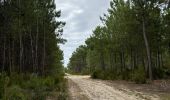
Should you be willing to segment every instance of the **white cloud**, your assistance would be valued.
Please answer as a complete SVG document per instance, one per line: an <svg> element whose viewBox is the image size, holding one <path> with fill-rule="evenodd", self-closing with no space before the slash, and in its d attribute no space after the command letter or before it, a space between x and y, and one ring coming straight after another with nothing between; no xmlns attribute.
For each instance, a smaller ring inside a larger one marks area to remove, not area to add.
<svg viewBox="0 0 170 100"><path fill-rule="evenodd" d="M61 20L65 21L66 23L66 25L64 29L63 38L67 39L67 43L65 45L61 45L61 48L64 52L64 65L66 66L69 61L69 59L71 56L74 50L76 50L77 47L83 44L86 39L87 38L91 35L92 31L95 27L101 23L99 17L103 15L103 13L106 13L109 6L109 0L56 0L56 4L57 10L61 10L62 11L62 15Z"/></svg>

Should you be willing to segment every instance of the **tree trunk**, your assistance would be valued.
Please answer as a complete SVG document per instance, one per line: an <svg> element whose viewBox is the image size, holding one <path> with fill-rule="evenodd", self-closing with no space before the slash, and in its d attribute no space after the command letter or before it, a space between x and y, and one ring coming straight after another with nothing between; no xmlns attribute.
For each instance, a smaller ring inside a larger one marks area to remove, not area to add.
<svg viewBox="0 0 170 100"><path fill-rule="evenodd" d="M115 51L114 58L115 70L116 74L117 72L117 57L116 59L117 55Z"/></svg>
<svg viewBox="0 0 170 100"><path fill-rule="evenodd" d="M46 49L46 44L45 31L45 21L44 23L44 43L43 52L44 50L43 55L43 65L42 72L44 75L45 65L46 55L46 51L45 47Z"/></svg>
<svg viewBox="0 0 170 100"><path fill-rule="evenodd" d="M11 60L11 39L9 39L9 45L8 50L8 54L9 66L9 73L11 74L12 73Z"/></svg>
<svg viewBox="0 0 170 100"><path fill-rule="evenodd" d="M114 70L113 61L113 53L111 49L110 52L110 67L112 71Z"/></svg>
<svg viewBox="0 0 170 100"><path fill-rule="evenodd" d="M136 56L137 52L136 54L136 49L134 52L133 59L134 63L133 61L133 69L136 69L137 65Z"/></svg>
<svg viewBox="0 0 170 100"><path fill-rule="evenodd" d="M160 55L160 61L161 69L164 65L163 58L162 56L162 52Z"/></svg>
<svg viewBox="0 0 170 100"><path fill-rule="evenodd" d="M125 61L126 63L125 58L125 53L126 52L122 51L122 57L123 65L123 69L124 71L126 66Z"/></svg>
<svg viewBox="0 0 170 100"><path fill-rule="evenodd" d="M159 70L161 66L161 59L160 54L161 56L160 49L158 47L157 56L157 66Z"/></svg>
<svg viewBox="0 0 170 100"><path fill-rule="evenodd" d="M100 58L101 62L101 66L104 71L105 69L105 65L103 53L101 52Z"/></svg>
<svg viewBox="0 0 170 100"><path fill-rule="evenodd" d="M4 37L4 44L3 57L3 66L2 71L5 71L5 67L6 59L6 37Z"/></svg>
<svg viewBox="0 0 170 100"><path fill-rule="evenodd" d="M20 55L19 60L20 58L19 67L19 73L23 72L22 71L22 36L20 28L21 28L21 24L20 19L21 21L20 17L21 11L19 10L18 21L19 35L19 39L20 49L20 53L19 57ZM20 4L20 0L18 0L19 9L20 7L21 7Z"/></svg>
<svg viewBox="0 0 170 100"><path fill-rule="evenodd" d="M123 63L122 52L120 52L120 62L121 66L120 64L121 69L121 73L122 73L123 67Z"/></svg>
<svg viewBox="0 0 170 100"><path fill-rule="evenodd" d="M15 60L14 62L15 56L15 48L14 50L15 44L15 40L13 38L12 45L12 62L11 60L12 64L12 70L15 72L14 64Z"/></svg>
<svg viewBox="0 0 170 100"><path fill-rule="evenodd" d="M39 33L39 21L37 16L37 28L36 41L36 59L35 57L36 61L35 63L36 63L35 69L36 67L36 74L38 71L38 45Z"/></svg>
<svg viewBox="0 0 170 100"><path fill-rule="evenodd" d="M133 51L131 47L130 56L131 62L130 66L130 70L133 70Z"/></svg>
<svg viewBox="0 0 170 100"><path fill-rule="evenodd" d="M22 43L22 36L20 32L20 74L22 71L22 64L23 56L22 58L23 54Z"/></svg>
<svg viewBox="0 0 170 100"><path fill-rule="evenodd" d="M145 20L143 16L143 36L146 48L147 56L148 61L148 65L149 69L148 67L149 71L149 79L152 80L153 79L152 72L152 67L151 58L150 49L148 41L146 34Z"/></svg>
<svg viewBox="0 0 170 100"><path fill-rule="evenodd" d="M35 71L35 64L34 53L33 40L31 33L31 29L30 32L30 36L31 44L31 48L32 60L32 69L34 73Z"/></svg>

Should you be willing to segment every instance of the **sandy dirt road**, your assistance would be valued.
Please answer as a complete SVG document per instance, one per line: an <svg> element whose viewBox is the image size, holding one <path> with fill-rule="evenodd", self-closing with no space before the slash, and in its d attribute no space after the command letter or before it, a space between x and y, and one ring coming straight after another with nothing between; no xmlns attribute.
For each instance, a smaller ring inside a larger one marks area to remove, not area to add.
<svg viewBox="0 0 170 100"><path fill-rule="evenodd" d="M69 86L70 96L72 100L159 100L159 97L155 96L146 95L142 93L138 93L134 91L131 91L125 88L119 89L117 87L109 85L106 84L106 81L98 80L91 79L89 76L84 76L72 75L68 75L67 77L69 81Z"/></svg>

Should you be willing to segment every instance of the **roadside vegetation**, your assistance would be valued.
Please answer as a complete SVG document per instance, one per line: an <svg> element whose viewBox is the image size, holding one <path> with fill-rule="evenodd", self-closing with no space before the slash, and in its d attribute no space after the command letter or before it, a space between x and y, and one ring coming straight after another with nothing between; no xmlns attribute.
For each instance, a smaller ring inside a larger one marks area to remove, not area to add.
<svg viewBox="0 0 170 100"><path fill-rule="evenodd" d="M98 26L94 29L93 33L90 38L86 39L86 44L81 46L75 51L70 59L70 63L68 65L68 70L73 73L83 73L88 74L90 73L93 78L105 79L114 80L124 80L133 81L137 83L146 83L146 82L158 79L169 79L170 75L170 33L169 35L170 29L170 2L167 0L112 0L110 3L110 8L108 9L108 13L101 17L100 18L103 24Z"/></svg>
<svg viewBox="0 0 170 100"><path fill-rule="evenodd" d="M60 100L66 100L68 96L67 91L67 83L65 79L61 76L57 78L57 76L48 76L44 77L40 76L27 74L28 75L22 74L12 74L12 76L8 76L4 74L1 74L0 79L0 98L3 100L47 100L47 98L50 98Z"/></svg>
<svg viewBox="0 0 170 100"><path fill-rule="evenodd" d="M59 49L59 44L65 42L65 40L61 38L63 30L65 23L57 20L61 16L61 12L56 10L54 0L0 0L0 60L0 100L46 100L47 98L51 98L55 95L55 99L64 100L67 98L66 80L64 78L64 69L62 61L63 59L63 52Z"/></svg>

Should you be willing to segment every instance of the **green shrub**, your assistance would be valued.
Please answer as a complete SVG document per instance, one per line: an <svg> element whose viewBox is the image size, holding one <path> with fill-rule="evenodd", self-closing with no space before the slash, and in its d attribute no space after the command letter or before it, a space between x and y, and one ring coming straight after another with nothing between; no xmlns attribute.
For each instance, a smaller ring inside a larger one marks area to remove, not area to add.
<svg viewBox="0 0 170 100"><path fill-rule="evenodd" d="M123 80L127 80L127 81L131 80L131 75L132 71L128 69L126 69L122 74L122 78Z"/></svg>
<svg viewBox="0 0 170 100"><path fill-rule="evenodd" d="M104 71L104 79L109 80L113 80L117 79L117 76L115 71L110 69L111 70Z"/></svg>
<svg viewBox="0 0 170 100"><path fill-rule="evenodd" d="M67 94L66 87L66 82L65 82L63 77L59 75L58 75L43 77L35 75L30 75L32 74L27 75L23 74L11 74L10 77L8 76L4 73L0 73L0 100L45 100L47 96L51 96L51 93L56 92L61 94L62 95L57 95L56 99L57 98L61 98Z"/></svg>
<svg viewBox="0 0 170 100"><path fill-rule="evenodd" d="M48 87L53 87L55 84L55 79L52 77L48 77L44 79L44 85Z"/></svg>
<svg viewBox="0 0 170 100"><path fill-rule="evenodd" d="M116 79L116 75L114 71L109 71L111 70L107 71L109 70L105 71L100 70L102 69L97 69L99 70L95 70L91 75L92 78L97 79L110 80L112 80Z"/></svg>
<svg viewBox="0 0 170 100"><path fill-rule="evenodd" d="M46 100L46 98L48 95L48 93L43 91L38 91L40 92L34 92L33 96L32 94L31 100Z"/></svg>
<svg viewBox="0 0 170 100"><path fill-rule="evenodd" d="M68 85L68 80L64 79L62 82L61 81L59 86L56 87L58 87L58 91L60 91L58 94L58 100L68 100L68 90L69 92L67 85L68 87L67 83Z"/></svg>
<svg viewBox="0 0 170 100"><path fill-rule="evenodd" d="M0 73L0 98L4 98L3 97L5 94L5 90L6 88L9 84L9 77L5 75L7 74L3 73Z"/></svg>
<svg viewBox="0 0 170 100"><path fill-rule="evenodd" d="M81 75L89 75L90 73L88 68L84 68L81 72Z"/></svg>
<svg viewBox="0 0 170 100"><path fill-rule="evenodd" d="M14 85L12 84L18 85L22 85L23 81L23 79L24 75L22 74L12 73L10 76L10 85Z"/></svg>
<svg viewBox="0 0 170 100"><path fill-rule="evenodd" d="M25 88L36 90L44 86L43 85L43 84L41 79L37 77L31 77L29 81L28 79L25 84Z"/></svg>
<svg viewBox="0 0 170 100"><path fill-rule="evenodd" d="M14 85L12 86L11 86L6 89L5 90L5 94L3 98L6 100L27 100L27 98L28 98L24 92L19 86Z"/></svg>
<svg viewBox="0 0 170 100"><path fill-rule="evenodd" d="M103 79L104 78L104 74L102 70L98 69L99 70L95 70L92 74L91 77L95 79L99 79L97 78Z"/></svg>
<svg viewBox="0 0 170 100"><path fill-rule="evenodd" d="M133 75L132 76L132 80L136 82L138 84L142 84L146 83L146 76L145 72L144 67L139 67L139 68L135 70Z"/></svg>
<svg viewBox="0 0 170 100"><path fill-rule="evenodd" d="M154 68L154 79L161 79L166 77L166 73L165 70L164 70L161 68Z"/></svg>

